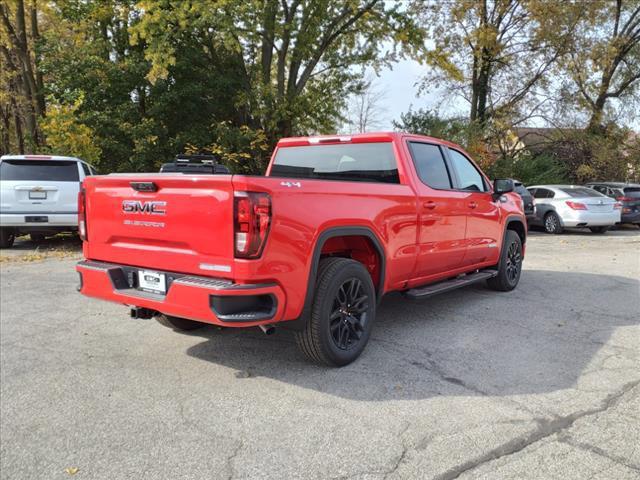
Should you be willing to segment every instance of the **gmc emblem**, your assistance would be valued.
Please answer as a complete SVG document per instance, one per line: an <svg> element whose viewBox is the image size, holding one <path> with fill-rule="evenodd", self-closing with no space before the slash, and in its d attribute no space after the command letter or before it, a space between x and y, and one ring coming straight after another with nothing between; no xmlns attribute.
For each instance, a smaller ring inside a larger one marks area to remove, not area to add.
<svg viewBox="0 0 640 480"><path fill-rule="evenodd" d="M126 213L141 214L162 215L166 214L166 201L149 201L127 200L122 201L122 210Z"/></svg>

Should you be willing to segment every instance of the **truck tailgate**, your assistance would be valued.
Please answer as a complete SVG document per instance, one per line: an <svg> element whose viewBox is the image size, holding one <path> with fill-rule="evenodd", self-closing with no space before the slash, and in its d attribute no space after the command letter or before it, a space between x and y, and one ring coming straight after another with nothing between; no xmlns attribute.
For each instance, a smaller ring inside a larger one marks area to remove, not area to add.
<svg viewBox="0 0 640 480"><path fill-rule="evenodd" d="M88 240L83 247L86 258L161 270L232 278L233 256L233 189L231 175L201 176L192 175L138 174L89 177L84 181ZM156 191L137 191L132 184L141 183L151 186Z"/></svg>

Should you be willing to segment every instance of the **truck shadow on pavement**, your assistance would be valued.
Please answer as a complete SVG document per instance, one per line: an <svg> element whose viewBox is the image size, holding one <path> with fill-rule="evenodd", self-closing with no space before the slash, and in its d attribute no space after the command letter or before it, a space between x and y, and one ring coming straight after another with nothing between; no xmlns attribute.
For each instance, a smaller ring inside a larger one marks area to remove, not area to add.
<svg viewBox="0 0 640 480"><path fill-rule="evenodd" d="M623 277L572 272L524 270L518 289L508 293L493 292L480 284L419 302L410 301L398 294L387 295L380 306L373 334L362 356L351 365L338 369L317 366L305 360L298 351L292 333L280 328L274 336L264 336L258 329L242 330L206 328L193 336L204 336L206 340L188 349L188 355L237 370L236 377L250 382L252 377L262 377L352 400L409 400L441 395L481 395L498 396L546 393L573 387L594 361L601 346L607 344L623 355L633 356L634 345L630 336L612 335L617 328L640 324L640 281Z"/></svg>

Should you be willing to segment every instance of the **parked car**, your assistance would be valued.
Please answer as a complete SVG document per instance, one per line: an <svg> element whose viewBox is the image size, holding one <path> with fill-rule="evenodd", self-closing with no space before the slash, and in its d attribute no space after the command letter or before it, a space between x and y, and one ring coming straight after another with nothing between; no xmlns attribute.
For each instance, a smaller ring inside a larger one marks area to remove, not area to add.
<svg viewBox="0 0 640 480"><path fill-rule="evenodd" d="M229 169L225 166L219 163L217 157L210 155L202 155L198 154L194 155L184 154L176 155L175 161L163 164L160 170L161 173L177 173L200 174L230 174Z"/></svg>
<svg viewBox="0 0 640 480"><path fill-rule="evenodd" d="M514 185L514 190L521 198L523 203L523 207L526 218L529 223L535 219L535 200L531 194L520 181L513 179Z"/></svg>
<svg viewBox="0 0 640 480"><path fill-rule="evenodd" d="M80 184L85 177L95 174L94 168L83 160L73 157L41 155L5 155L0 158L0 245L4 248L12 246L16 235L29 233L33 241L42 240L46 236L60 232L77 230L78 223L77 210L77 201Z"/></svg>
<svg viewBox="0 0 640 480"><path fill-rule="evenodd" d="M275 323L293 329L301 350L314 361L334 366L349 364L361 354L371 334L378 301L388 292L401 291L411 298L422 298L484 280L493 289L503 291L515 289L520 277L526 237L526 219L511 180L497 180L492 184L460 146L428 137L398 133L370 134L280 139L265 176L158 174L107 175L87 179L80 194L80 231L85 259L77 265L81 294L132 306L132 317L154 318L175 329L189 330L211 324L229 327L260 326L266 334L273 332Z"/></svg>
<svg viewBox="0 0 640 480"><path fill-rule="evenodd" d="M565 227L586 227L595 233L603 233L620 221L621 205L614 200L588 187L571 185L540 185L528 187L536 202L536 213L531 225L543 226L547 233L561 233Z"/></svg>
<svg viewBox="0 0 640 480"><path fill-rule="evenodd" d="M631 223L640 226L640 184L617 182L592 182L587 184L587 186L607 196L615 199L622 204L621 217L621 223Z"/></svg>

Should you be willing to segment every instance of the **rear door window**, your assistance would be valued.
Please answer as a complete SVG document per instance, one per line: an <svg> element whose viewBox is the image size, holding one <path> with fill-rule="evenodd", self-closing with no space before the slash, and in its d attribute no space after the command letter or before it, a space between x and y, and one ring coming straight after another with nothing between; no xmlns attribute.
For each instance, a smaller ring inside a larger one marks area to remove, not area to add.
<svg viewBox="0 0 640 480"><path fill-rule="evenodd" d="M534 189L534 198L538 199L553 198L556 194L551 190L543 188L536 188L538 189Z"/></svg>
<svg viewBox="0 0 640 480"><path fill-rule="evenodd" d="M84 172L85 176L90 176L91 174L91 172L88 165L84 163L81 163L82 168Z"/></svg>
<svg viewBox="0 0 640 480"><path fill-rule="evenodd" d="M30 160L3 160L0 164L0 179L7 181L40 181L63 182L79 182L79 172L77 162L73 161L52 161Z"/></svg>
<svg viewBox="0 0 640 480"><path fill-rule="evenodd" d="M270 176L293 178L334 180L365 182L399 183L399 177L396 160L391 142L373 142L369 143L336 144L282 147L278 149L270 172Z"/></svg>
<svg viewBox="0 0 640 480"><path fill-rule="evenodd" d="M416 142L409 142L411 154L418 176L423 183L435 189L452 189L452 184L451 179L441 150L438 145Z"/></svg>

